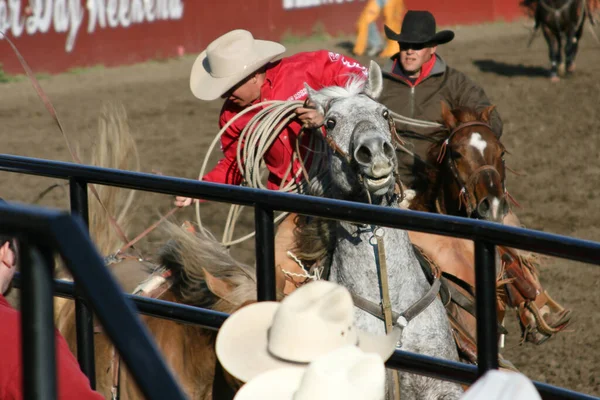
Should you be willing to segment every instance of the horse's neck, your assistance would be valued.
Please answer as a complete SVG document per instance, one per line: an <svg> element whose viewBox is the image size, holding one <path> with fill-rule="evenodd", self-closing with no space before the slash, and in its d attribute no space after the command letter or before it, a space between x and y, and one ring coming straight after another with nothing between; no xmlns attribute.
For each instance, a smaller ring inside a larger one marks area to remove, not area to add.
<svg viewBox="0 0 600 400"><path fill-rule="evenodd" d="M377 264L377 247L370 243L376 240L373 236L373 226L359 226L345 222L339 222L337 226L337 239L331 265L331 279L345 286L352 292L369 300L379 303L381 295ZM403 310L421 297L427 290L429 285L414 254L413 248L406 231L402 230L382 227L384 233L382 242L385 249L385 259L387 270L389 291L394 310Z"/></svg>

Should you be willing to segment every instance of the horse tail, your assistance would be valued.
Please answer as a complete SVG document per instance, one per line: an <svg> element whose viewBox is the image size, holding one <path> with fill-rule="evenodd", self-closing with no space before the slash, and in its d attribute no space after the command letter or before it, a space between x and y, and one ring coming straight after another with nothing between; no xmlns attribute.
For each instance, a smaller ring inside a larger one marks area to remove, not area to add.
<svg viewBox="0 0 600 400"><path fill-rule="evenodd" d="M132 215L129 211L135 196L135 191L111 186L94 185L98 198L93 194L91 188L88 188L89 210L90 234L101 255L113 254L120 248L125 245L118 231L119 228L127 237L132 225ZM126 112L122 105L106 104L98 121L98 133L90 155L89 165L115 169L140 171L140 164L138 150L131 133ZM115 222L118 228L111 223L111 219Z"/></svg>
<svg viewBox="0 0 600 400"><path fill-rule="evenodd" d="M131 135L125 110L122 105L106 104L99 118L97 135L94 140L90 154L81 161L86 164L108 168L139 170L139 158L136 145ZM133 201L135 192L131 190L108 186L95 185L99 201L88 187L89 211L90 235L98 250L103 255L111 254L124 244L118 234L115 227L110 224L109 217L114 219L121 230L127 235L131 225L132 217L128 211ZM65 268L60 257L56 257L56 278L72 281L72 277ZM55 296L54 301L55 314L58 322L60 319L60 312L65 304L70 302L66 299Z"/></svg>
<svg viewBox="0 0 600 400"><path fill-rule="evenodd" d="M84 164L108 168L139 171L139 156L135 142L131 134L125 110L122 105L106 104L98 120L98 130L89 153L87 157L82 157ZM135 191L109 186L94 185L99 198L93 195L91 188L88 188L88 197L89 201L88 210L90 235L98 250L103 255L114 254L123 244L116 227L109 222L111 218L115 221L121 231L127 234L131 227L132 215L128 212L134 199ZM71 280L70 274L66 271L59 258L57 261L56 278Z"/></svg>
<svg viewBox="0 0 600 400"><path fill-rule="evenodd" d="M256 267L239 262L233 258L229 252L211 233L204 229L193 232L189 229L177 225L169 221L165 221L161 227L164 235L170 239L159 251L160 263L170 269L173 273L174 283L172 290L184 303L228 313L231 313L247 302L256 301Z"/></svg>

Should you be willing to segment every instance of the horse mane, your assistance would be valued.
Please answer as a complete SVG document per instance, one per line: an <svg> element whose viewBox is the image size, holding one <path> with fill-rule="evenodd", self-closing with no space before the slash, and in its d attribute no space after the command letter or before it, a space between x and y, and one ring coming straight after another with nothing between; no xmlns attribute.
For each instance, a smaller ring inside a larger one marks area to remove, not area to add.
<svg viewBox="0 0 600 400"><path fill-rule="evenodd" d="M330 86L324 87L319 90L319 94L329 97L333 99L338 98L346 98L355 96L360 94L364 91L365 79L361 75L355 74L351 74L349 79L344 86Z"/></svg>
<svg viewBox="0 0 600 400"><path fill-rule="evenodd" d="M171 290L183 303L227 313L232 313L247 301L256 301L256 268L242 263L234 259L223 245L219 242L207 231L203 230L193 233L169 221L165 221L161 229L166 236L171 238L159 251L160 264L170 268L174 275L174 282ZM231 289L226 298L220 298L211 292L208 286L206 272L227 284Z"/></svg>
<svg viewBox="0 0 600 400"><path fill-rule="evenodd" d="M296 246L293 251L294 255L301 260L305 268L309 269L317 265L328 269L330 261L329 257L335 247L335 228L336 222L327 218L297 215L296 220L296 227L294 231ZM353 74L344 87L336 86L330 86L320 89L318 93L332 99L353 97L363 93L366 80L361 75ZM323 197L332 197L332 187L329 173L318 173L317 176L312 177L307 190L308 195Z"/></svg>

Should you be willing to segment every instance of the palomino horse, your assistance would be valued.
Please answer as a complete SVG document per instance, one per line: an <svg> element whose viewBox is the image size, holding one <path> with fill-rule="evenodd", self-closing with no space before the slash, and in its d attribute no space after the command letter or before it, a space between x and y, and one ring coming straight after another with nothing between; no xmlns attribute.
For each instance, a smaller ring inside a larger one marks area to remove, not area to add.
<svg viewBox="0 0 600 400"><path fill-rule="evenodd" d="M494 106L484 109L480 114L465 108L450 110L442 103L442 116L446 129L430 148L426 163L428 180L427 191L416 194L410 205L411 209L487 220L501 223L516 216L510 213L509 203L510 196L506 190L504 156L506 150L489 125L489 116ZM525 340L539 344L565 327L570 318L570 312L554 302L542 287L532 261L513 250L498 247L502 267L499 272L498 305L499 321L503 320L507 307L517 308ZM411 232L411 240L417 245L428 250L427 255L443 269L443 280L448 284L453 302L447 307L462 358L473 363L476 359L476 324L474 314L474 249L471 241L448 238Z"/></svg>
<svg viewBox="0 0 600 400"><path fill-rule="evenodd" d="M565 70L571 73L575 71L575 60L577 53L585 22L586 15L590 13L590 6L586 5L586 0L526 0L522 3L526 6L534 9L535 26L534 31L541 27L549 49L549 56L551 64L550 71L550 76L553 81L559 81L559 75L564 75ZM563 59L563 42L564 44L564 62Z"/></svg>
<svg viewBox="0 0 600 400"><path fill-rule="evenodd" d="M108 257L110 270L127 293L138 293L164 300L208 308L230 314L246 303L256 301L255 268L236 262L217 241L206 233L192 234L185 229L170 223L163 223L166 237L171 239L160 253L160 260L157 264L138 260L139 255L120 255ZM216 359L214 347L216 332L197 326L178 323L163 319L142 316L165 359L190 399L206 400L211 398ZM131 203L131 197L122 189L111 187L98 187L98 192L106 213L95 198L90 198L90 233L103 255L114 254L123 244L113 226L108 225L106 212L114 216L121 229L127 234L132 214L126 212L126 206ZM141 394L124 366L120 363L112 345L102 331L101 326L97 325L95 339L97 390L109 399L117 391L122 399L142 399ZM134 143L129 135L124 113L108 112L102 120L98 142L94 148L94 164L114 168L123 167L127 160L135 160L137 156ZM57 326L69 344L72 351L76 354L75 306L72 301L61 299L56 303L56 318ZM71 279L66 273L59 269L57 275L58 279Z"/></svg>
<svg viewBox="0 0 600 400"><path fill-rule="evenodd" d="M332 224L331 231L335 238L334 245L330 246L328 279L347 287L353 295L357 309L355 321L358 328L381 335L393 325L402 327L401 349L449 360L459 359L444 307L437 295L438 281L432 286L428 281L416 257L406 231L339 221ZM331 148L328 173L320 178L325 197L372 203L384 207L398 207L395 190L397 162L392 137L389 111L376 101L382 90L382 75L378 64L371 62L368 81L352 80L344 87L329 87L316 91L307 86L310 99L325 118L326 138ZM419 398L444 399L458 398L462 391L459 385L414 374L400 374L400 395L407 399ZM382 310L381 303L394 310L393 316ZM416 313L407 312L415 304Z"/></svg>

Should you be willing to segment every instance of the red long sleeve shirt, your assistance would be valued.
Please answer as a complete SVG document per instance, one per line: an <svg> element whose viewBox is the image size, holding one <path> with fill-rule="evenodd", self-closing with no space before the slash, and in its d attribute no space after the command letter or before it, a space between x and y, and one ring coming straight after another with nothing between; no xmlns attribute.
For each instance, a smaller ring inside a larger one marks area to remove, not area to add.
<svg viewBox="0 0 600 400"><path fill-rule="evenodd" d="M304 83L317 90L329 86L344 86L353 75L360 75L366 78L368 70L353 59L336 53L320 50L321 51L299 53L270 64L267 68L265 81L261 88L261 97L255 103L272 100L305 100L307 95ZM267 189L279 189L282 180L289 181L301 166L298 160L294 161L292 172L286 175L292 160L297 137L303 127L298 120L294 120L277 137L264 156L266 166L270 172L267 185ZM237 163L237 149L240 135L245 126L259 111L258 108L238 118L224 133L221 138L221 146L224 156L213 169L201 179L205 181L238 185L243 181ZM227 100L222 108L219 123L221 129L242 110ZM309 138L306 134L301 143L307 145Z"/></svg>
<svg viewBox="0 0 600 400"><path fill-rule="evenodd" d="M0 294L0 400L23 400L22 382L23 366L22 362L20 313L11 307L4 297ZM58 400L74 400L85 399L102 400L103 396L91 389L88 378L82 373L76 360L64 339L56 329L57 376L58 394Z"/></svg>

